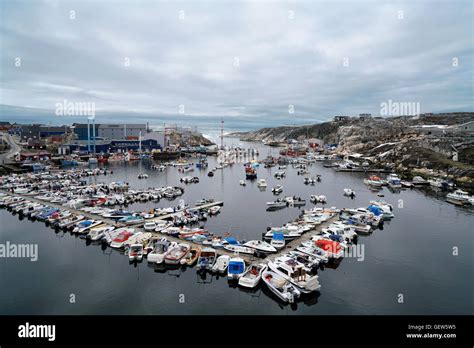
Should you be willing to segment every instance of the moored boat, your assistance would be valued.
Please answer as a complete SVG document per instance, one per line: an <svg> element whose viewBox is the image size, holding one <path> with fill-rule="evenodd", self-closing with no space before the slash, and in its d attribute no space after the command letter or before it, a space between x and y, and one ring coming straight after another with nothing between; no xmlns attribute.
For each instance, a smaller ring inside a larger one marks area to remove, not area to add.
<svg viewBox="0 0 474 348"><path fill-rule="evenodd" d="M252 288L256 287L261 279L263 272L267 270L268 265L261 263L252 263L247 269L240 278L239 277L238 283L240 286L248 288Z"/></svg>
<svg viewBox="0 0 474 348"><path fill-rule="evenodd" d="M264 271L262 274L262 279L266 285L278 298L284 302L294 303L301 293L297 288L286 279L282 276L274 272L270 271Z"/></svg>

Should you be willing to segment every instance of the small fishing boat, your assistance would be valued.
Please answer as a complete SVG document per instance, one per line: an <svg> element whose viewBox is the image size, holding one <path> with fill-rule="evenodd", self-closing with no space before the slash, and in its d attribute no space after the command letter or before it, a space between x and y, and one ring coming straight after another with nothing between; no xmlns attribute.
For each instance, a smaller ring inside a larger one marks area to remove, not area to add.
<svg viewBox="0 0 474 348"><path fill-rule="evenodd" d="M352 189L346 188L342 191L344 191L344 195L347 196L351 197L355 197L355 191Z"/></svg>
<svg viewBox="0 0 474 348"><path fill-rule="evenodd" d="M239 183L241 186L246 186L246 184L245 180L240 180Z"/></svg>
<svg viewBox="0 0 474 348"><path fill-rule="evenodd" d="M175 242L169 242L167 239L163 238L162 239L158 241L155 243L153 248L147 256L147 258L148 262L153 263L161 264L164 260L164 258L170 247L174 247L178 244Z"/></svg>
<svg viewBox="0 0 474 348"><path fill-rule="evenodd" d="M288 203L282 199L280 198L279 198L274 201L268 202L266 203L267 207L267 209L278 209L287 207Z"/></svg>
<svg viewBox="0 0 474 348"><path fill-rule="evenodd" d="M190 250L190 244L180 243L173 247L170 247L168 251L165 255L164 260L165 264L174 265L179 264L182 258L183 258L187 255Z"/></svg>
<svg viewBox="0 0 474 348"><path fill-rule="evenodd" d="M217 253L215 249L211 248L203 248L197 262L196 268L199 270L211 270L216 262L217 258Z"/></svg>
<svg viewBox="0 0 474 348"><path fill-rule="evenodd" d="M310 197L310 201L315 204L320 203L322 203L323 204L327 202L327 197L324 195L311 195Z"/></svg>
<svg viewBox="0 0 474 348"><path fill-rule="evenodd" d="M180 262L183 265L192 266L197 261L201 254L201 252L202 252L200 247L191 247L191 248L188 253Z"/></svg>
<svg viewBox="0 0 474 348"><path fill-rule="evenodd" d="M143 244L132 244L129 249L128 255L130 263L131 262L136 261L141 262L143 258L144 252Z"/></svg>
<svg viewBox="0 0 474 348"><path fill-rule="evenodd" d="M247 269L238 280L238 284L243 287L250 288L255 288L258 284L261 279L263 272L267 270L268 265L261 263L252 263Z"/></svg>
<svg viewBox="0 0 474 348"><path fill-rule="evenodd" d="M258 240L251 240L247 242L242 245L244 246L255 249L258 253L268 254L269 253L273 253L277 251L275 247L274 247L270 244L264 241Z"/></svg>
<svg viewBox="0 0 474 348"><path fill-rule="evenodd" d="M364 179L364 183L370 186L377 187L381 187L383 184L383 182L380 177L379 177L375 175L370 175L368 179Z"/></svg>
<svg viewBox="0 0 474 348"><path fill-rule="evenodd" d="M102 224L100 225L90 229L89 233L86 235L86 239L88 239L92 241L95 241L99 240L104 237L105 234L114 230L115 228L116 227L112 226L106 224Z"/></svg>
<svg viewBox="0 0 474 348"><path fill-rule="evenodd" d="M236 257L229 259L229 263L227 269L227 278L230 280L236 280L240 278L242 276L246 269L245 265L245 261L242 258Z"/></svg>
<svg viewBox="0 0 474 348"><path fill-rule="evenodd" d="M284 302L290 303L294 303L296 299L301 295L300 291L292 284L288 280L276 273L271 271L264 271L261 278L269 289L280 299Z"/></svg>
<svg viewBox="0 0 474 348"><path fill-rule="evenodd" d="M288 196L283 199L288 203L288 206L295 207L302 206L306 205L306 200L305 200L300 197L292 196Z"/></svg>
<svg viewBox="0 0 474 348"><path fill-rule="evenodd" d="M223 273L226 271L230 260L230 257L227 255L222 255L218 257L215 263L211 268L212 272Z"/></svg>
<svg viewBox="0 0 474 348"><path fill-rule="evenodd" d="M257 187L261 188L265 188L267 187L267 183L265 179L259 179L257 183Z"/></svg>
<svg viewBox="0 0 474 348"><path fill-rule="evenodd" d="M387 176L387 180L389 187L396 189L402 187L401 179L399 178L397 174L392 173Z"/></svg>
<svg viewBox="0 0 474 348"><path fill-rule="evenodd" d="M283 192L283 187L282 185L278 185L272 188L272 193L276 194L277 195Z"/></svg>

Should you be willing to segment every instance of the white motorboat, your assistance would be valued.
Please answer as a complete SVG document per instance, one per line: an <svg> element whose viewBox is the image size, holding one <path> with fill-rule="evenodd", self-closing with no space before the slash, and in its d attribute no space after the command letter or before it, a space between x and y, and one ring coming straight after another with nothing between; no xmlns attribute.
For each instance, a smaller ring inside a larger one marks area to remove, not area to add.
<svg viewBox="0 0 474 348"><path fill-rule="evenodd" d="M283 192L283 187L282 185L278 185L272 188L272 192L275 194L281 194L279 193Z"/></svg>
<svg viewBox="0 0 474 348"><path fill-rule="evenodd" d="M284 227L273 227L275 228L270 228L264 236L264 239L272 239L274 234L275 233L279 233L283 234L285 241L289 241L302 236L303 231L299 229Z"/></svg>
<svg viewBox="0 0 474 348"><path fill-rule="evenodd" d="M92 241L96 241L99 240L104 237L107 232L112 232L115 228L114 226L106 225L107 224L103 224L101 225L100 225L90 229L89 233L86 235L86 239L88 239Z"/></svg>
<svg viewBox="0 0 474 348"><path fill-rule="evenodd" d="M146 244L148 240L152 237L152 233L148 232L144 232L138 231L139 232L133 234L124 244L124 247L129 247L134 244L142 244L142 245Z"/></svg>
<svg viewBox="0 0 474 348"><path fill-rule="evenodd" d="M280 256L269 262L268 267L274 272L284 277L285 278L298 288L298 290L304 293L309 293L317 291L321 288L317 275L309 275L304 268L304 265L297 261L293 258L286 256Z"/></svg>
<svg viewBox="0 0 474 348"><path fill-rule="evenodd" d="M295 249L300 252L301 252L318 259L322 262L327 262L329 258L328 255L327 251L317 247L312 243L310 242L305 243L307 244L303 243Z"/></svg>
<svg viewBox="0 0 474 348"><path fill-rule="evenodd" d="M123 229L119 229L120 231L118 234L114 233L116 231L112 231L109 235L113 235L114 236L110 243L110 247L120 249L124 247L129 238L133 236L135 233L135 229L131 228L125 228Z"/></svg>
<svg viewBox="0 0 474 348"><path fill-rule="evenodd" d="M299 251L293 250L288 253L287 256L291 257L305 266L305 270L309 273L313 272L314 268L318 267L321 262L321 260L317 258L304 253Z"/></svg>
<svg viewBox="0 0 474 348"><path fill-rule="evenodd" d="M230 280L236 280L240 278L242 276L246 269L245 261L242 258L236 257L229 259L229 263L227 269L227 278Z"/></svg>
<svg viewBox="0 0 474 348"><path fill-rule="evenodd" d="M323 203L323 204L327 202L327 197L324 195L311 195L310 197L310 201L315 204L319 203Z"/></svg>
<svg viewBox="0 0 474 348"><path fill-rule="evenodd" d="M371 175L368 179L364 179L364 183L370 186L375 187L381 187L383 184L383 182L381 178L375 175Z"/></svg>
<svg viewBox="0 0 474 348"><path fill-rule="evenodd" d="M344 194L345 196L354 197L355 195L355 191L349 188L344 188Z"/></svg>
<svg viewBox="0 0 474 348"><path fill-rule="evenodd" d="M451 193L447 193L446 200L451 203L456 204L462 205L465 204L472 204L471 201L471 196L469 196L468 192L458 189Z"/></svg>
<svg viewBox="0 0 474 348"><path fill-rule="evenodd" d="M60 222L58 226L60 228L66 228L70 226L74 225L80 221L81 221L85 218L84 217L83 215L78 215L76 216L71 217L73 218L69 218Z"/></svg>
<svg viewBox="0 0 474 348"><path fill-rule="evenodd" d="M246 186L246 184L245 180L240 180L239 183L241 186Z"/></svg>
<svg viewBox="0 0 474 348"><path fill-rule="evenodd" d="M214 272L221 273L225 273L225 272L227 269L230 259L231 258L227 255L222 255L218 257L214 265L211 269Z"/></svg>
<svg viewBox="0 0 474 348"><path fill-rule="evenodd" d="M143 228L144 226L144 230L149 231L155 231L157 227L157 226L156 222L152 221L148 221L150 222L145 222Z"/></svg>
<svg viewBox="0 0 474 348"><path fill-rule="evenodd" d="M395 189L400 188L402 187L402 183L400 178L399 178L397 174L392 173L387 176L387 180L388 184L390 187Z"/></svg>
<svg viewBox="0 0 474 348"><path fill-rule="evenodd" d="M261 188L265 188L267 187L267 183L265 179L259 179L257 183L257 186Z"/></svg>
<svg viewBox="0 0 474 348"><path fill-rule="evenodd" d="M376 206L381 210L383 218L386 219L390 219L394 217L393 210L393 206L390 204L386 202L382 201L372 201L374 200L370 201L370 204Z"/></svg>
<svg viewBox="0 0 474 348"><path fill-rule="evenodd" d="M272 240L271 238L270 245L272 246L277 250L278 250L282 249L285 245L285 241L283 233L279 233L275 232L273 234Z"/></svg>
<svg viewBox="0 0 474 348"><path fill-rule="evenodd" d="M412 183L408 181L401 181L401 183L402 187L411 188L413 187L413 183Z"/></svg>
<svg viewBox="0 0 474 348"><path fill-rule="evenodd" d="M263 272L267 270L268 265L261 263L252 263L247 269L244 273L239 279L238 284L243 287L249 288L253 288L257 286L261 278Z"/></svg>
<svg viewBox="0 0 474 348"><path fill-rule="evenodd" d="M224 244L223 248L228 251L238 254L240 253L254 255L255 253L255 249L245 246L241 245L231 244Z"/></svg>
<svg viewBox="0 0 474 348"><path fill-rule="evenodd" d="M147 258L148 262L153 263L161 264L164 260L164 257L170 247L174 247L178 244L175 242L169 242L167 239L163 238L155 243L153 249L147 256Z"/></svg>
<svg viewBox="0 0 474 348"><path fill-rule="evenodd" d="M92 220L84 220L78 223L74 229L73 228L73 233L83 234L88 232L90 229L99 225L103 223L102 222L101 220L96 220L90 219Z"/></svg>
<svg viewBox="0 0 474 348"><path fill-rule="evenodd" d="M284 302L294 303L296 299L301 295L300 291L292 284L286 279L282 276L274 272L270 271L264 271L262 274L262 279L268 288L280 299Z"/></svg>
<svg viewBox="0 0 474 348"><path fill-rule="evenodd" d="M414 178L413 176L412 184L416 186L428 185L429 184L428 181L427 181L420 176L415 176Z"/></svg>
<svg viewBox="0 0 474 348"><path fill-rule="evenodd" d="M264 241L258 240L251 240L243 244L244 246L255 249L257 252L266 254L271 253L273 253L277 251L275 247L274 247L270 244Z"/></svg>
<svg viewBox="0 0 474 348"><path fill-rule="evenodd" d="M283 199L289 204L287 205L291 207L304 206L306 203L306 201L300 197L290 196L288 196Z"/></svg>
<svg viewBox="0 0 474 348"><path fill-rule="evenodd" d="M271 202L267 202L266 204L268 209L274 209L287 207L288 203L282 199L280 198L279 198L276 200Z"/></svg>
<svg viewBox="0 0 474 348"><path fill-rule="evenodd" d="M143 258L144 252L143 244L132 244L129 249L128 255L130 263L131 262L136 261L141 262Z"/></svg>

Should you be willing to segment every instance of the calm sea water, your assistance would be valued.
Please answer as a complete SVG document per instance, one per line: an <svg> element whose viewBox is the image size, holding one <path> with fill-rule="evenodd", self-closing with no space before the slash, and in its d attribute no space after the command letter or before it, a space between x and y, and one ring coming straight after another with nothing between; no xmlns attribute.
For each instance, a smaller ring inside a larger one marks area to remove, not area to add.
<svg viewBox="0 0 474 348"><path fill-rule="evenodd" d="M473 314L473 210L451 205L434 192L415 189L392 193L384 187L385 200L394 205L395 218L369 236L359 238L359 243L364 245L365 259L345 258L337 268L320 270L321 293L310 296L292 306L279 304L264 286L251 291L245 291L228 283L226 279L208 275L203 279L193 268L174 270L156 269L145 261L135 266L128 263L127 257L114 250L104 249L99 245L87 245L86 241L66 233L58 233L41 223L22 220L5 210L0 210L0 243L38 243L39 257L37 262L21 259L0 259L0 314ZM238 239L260 238L267 226L277 226L297 217L300 211L294 207L274 212L265 212L265 202L274 199L270 188L278 183L284 186L284 194L301 196L309 200L310 194L325 194L328 198L327 206L348 207L368 206L369 200L379 198L363 184L363 176L359 174L337 173L317 163L310 167L311 174L322 174L322 182L308 187L292 168L287 169L287 179L277 180L272 175L277 169L259 168L258 176L268 180L268 189L262 193L253 182L242 188L238 181L244 177L243 165L237 164L216 173L213 178L206 177L207 171L195 170L192 174L200 177L200 183L187 185L182 198L191 204L203 197L212 197L225 203L220 215L207 221L204 226L216 234L230 233ZM181 175L174 167L163 173L149 170L149 163L144 162L111 166L115 174L90 179L100 181L127 181L137 188L167 185L179 185ZM129 208L137 209L177 205L178 200L170 202L164 200L159 203L137 204ZM354 188L357 194L355 199L344 197L342 189L346 187ZM261 157L278 150L259 147ZM136 177L139 172L149 173L149 179L139 181ZM459 248L459 254L453 257L453 247ZM404 302L398 303L398 294L403 294ZM76 303L70 303L71 294L75 296ZM306 208L314 206L308 202Z"/></svg>

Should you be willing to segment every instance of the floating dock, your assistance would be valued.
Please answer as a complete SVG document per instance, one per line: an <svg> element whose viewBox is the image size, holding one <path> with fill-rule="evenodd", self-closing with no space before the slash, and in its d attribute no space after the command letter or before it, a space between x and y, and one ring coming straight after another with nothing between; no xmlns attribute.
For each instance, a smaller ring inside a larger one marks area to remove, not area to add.
<svg viewBox="0 0 474 348"><path fill-rule="evenodd" d="M227 255L231 257L239 257L245 260L247 264L254 262L266 262L272 260L281 255L293 250L300 244L305 241L310 240L314 233L333 222L338 217L335 216L321 224L316 226L316 228L305 233L300 237L289 242L280 250L276 253L270 254L263 259L253 255L236 253L228 251L224 249L216 249L217 255ZM143 224L143 222L133 225L128 225L121 223L119 223L115 220L103 217L99 215L93 214L76 209L67 207L62 205L40 200L31 196L14 193L9 192L5 190L0 190L0 191L10 195L22 197L26 200L57 208L63 210L67 210L76 215L82 215L89 219L100 220L106 224L117 227L123 227L127 226L143 232L147 232L141 227L137 227L138 224ZM174 241L180 243L186 243L192 246L201 248L206 247L201 244L182 239L158 232L151 232L153 237L164 237L171 241ZM196 210L205 209L215 206L223 206L225 202L218 201L199 206L188 209L196 212ZM180 213L181 212L177 212L148 220L146 221L151 221L160 222L171 218Z"/></svg>

